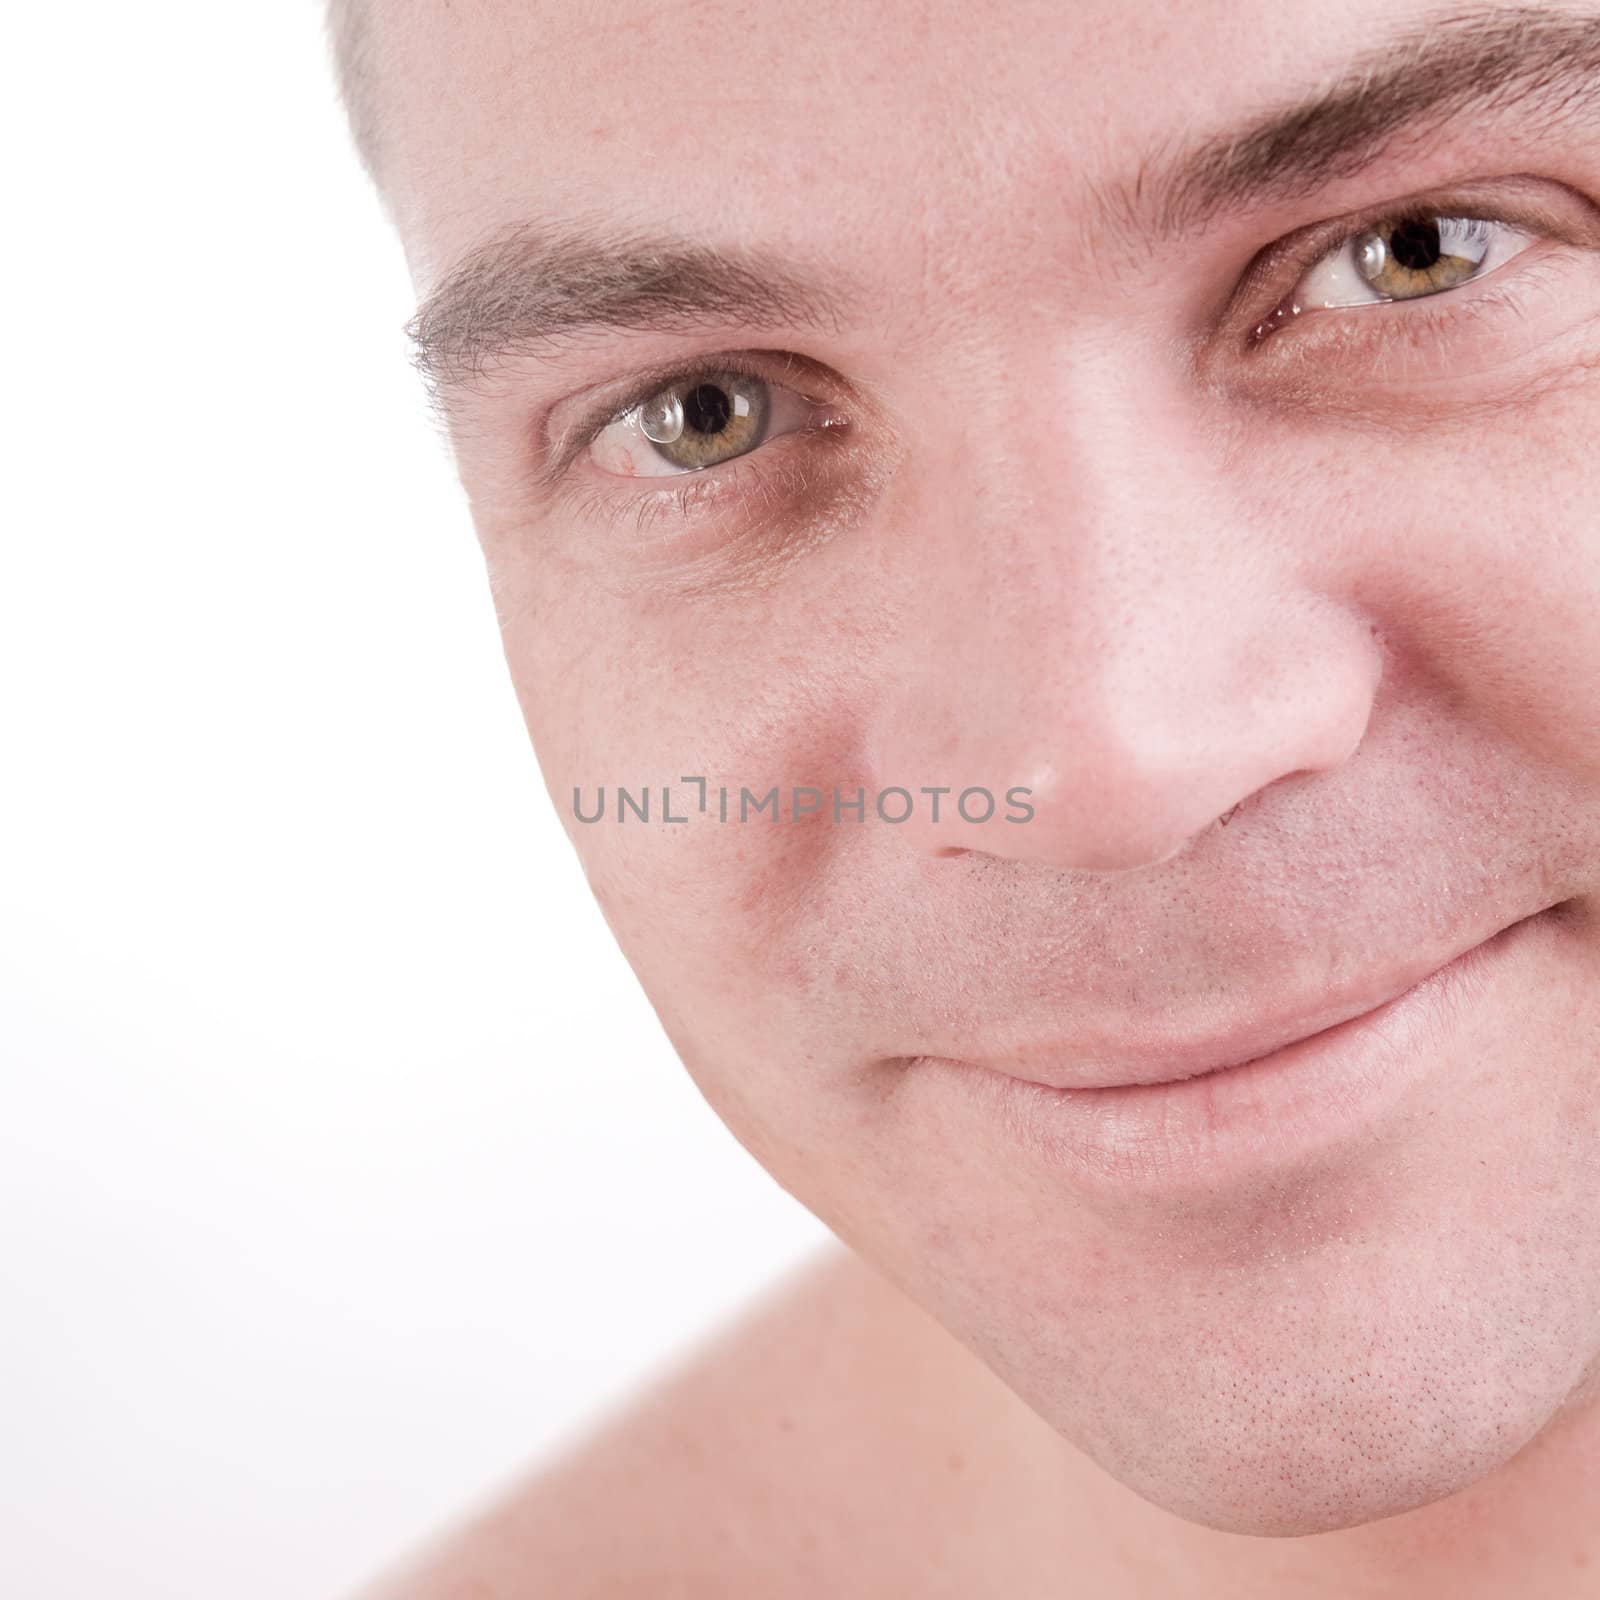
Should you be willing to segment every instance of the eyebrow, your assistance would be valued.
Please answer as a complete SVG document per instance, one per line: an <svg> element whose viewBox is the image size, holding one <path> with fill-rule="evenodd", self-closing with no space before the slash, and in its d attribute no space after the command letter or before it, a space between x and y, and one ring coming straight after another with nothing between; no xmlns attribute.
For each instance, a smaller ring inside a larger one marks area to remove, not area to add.
<svg viewBox="0 0 1600 1600"><path fill-rule="evenodd" d="M1470 112L1480 116L1517 111L1544 134L1586 111L1600 125L1600 16L1538 7L1505 7L1421 18L1291 103L1257 114L1244 129L1210 136L1176 154L1148 155L1131 183L1108 191L1122 216L1156 240L1200 230L1223 213L1295 198L1339 178L1354 176L1405 138L1436 138L1439 122Z"/></svg>
<svg viewBox="0 0 1600 1600"><path fill-rule="evenodd" d="M428 295L407 325L417 367L435 391L447 391L480 376L492 360L552 345L564 338L606 328L673 333L708 324L762 324L836 331L846 324L846 307L865 292L836 271L806 274L755 249L721 250L687 238L571 221L548 227L516 226L475 250Z"/></svg>
<svg viewBox="0 0 1600 1600"><path fill-rule="evenodd" d="M1244 126L1145 155L1130 180L1096 188L1094 200L1105 226L1153 243L1201 230L1221 215L1288 199L1358 173L1404 137L1431 135L1441 118L1516 110L1546 130L1584 112L1600 120L1600 15L1519 6L1418 18L1399 36L1367 50L1306 95L1254 115ZM618 228L596 220L570 220L551 225L518 224L475 248L427 295L407 325L416 364L438 399L480 377L495 360L552 348L563 339L603 330L681 332L708 325L765 325L838 331L867 292L836 269L806 272L751 247L724 251L682 235Z"/></svg>

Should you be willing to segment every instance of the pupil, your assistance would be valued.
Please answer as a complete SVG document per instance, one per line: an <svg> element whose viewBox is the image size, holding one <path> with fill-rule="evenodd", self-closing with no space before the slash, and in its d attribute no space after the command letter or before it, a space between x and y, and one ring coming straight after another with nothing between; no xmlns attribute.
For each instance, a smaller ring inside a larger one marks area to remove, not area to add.
<svg viewBox="0 0 1600 1600"><path fill-rule="evenodd" d="M727 425L732 413L731 401L723 390L713 384L702 384L695 387L683 400L683 414L686 425L700 433L709 434L719 432Z"/></svg>
<svg viewBox="0 0 1600 1600"><path fill-rule="evenodd" d="M1426 270L1436 264L1442 257L1440 233L1436 221L1406 221L1395 228L1390 235L1389 248L1394 258L1401 266L1414 271Z"/></svg>

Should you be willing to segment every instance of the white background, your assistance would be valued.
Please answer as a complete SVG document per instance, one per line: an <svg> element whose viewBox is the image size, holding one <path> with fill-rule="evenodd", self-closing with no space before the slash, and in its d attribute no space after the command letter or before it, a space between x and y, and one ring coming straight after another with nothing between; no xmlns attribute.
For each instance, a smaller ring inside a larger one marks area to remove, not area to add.
<svg viewBox="0 0 1600 1600"><path fill-rule="evenodd" d="M506 678L465 506L398 331L412 304L401 256L344 140L313 0L12 8L0 81L8 243L1 259L5 410L0 530L0 1593L23 1600L267 1600L337 1596L549 1448L826 1238L717 1123L678 1064L594 906L541 783Z"/></svg>

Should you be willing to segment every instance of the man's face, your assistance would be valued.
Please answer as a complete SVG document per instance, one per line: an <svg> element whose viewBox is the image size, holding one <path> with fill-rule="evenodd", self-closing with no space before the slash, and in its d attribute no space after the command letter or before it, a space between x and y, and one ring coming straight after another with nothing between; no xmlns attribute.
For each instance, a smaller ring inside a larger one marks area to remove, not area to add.
<svg viewBox="0 0 1600 1600"><path fill-rule="evenodd" d="M613 929L705 1097L774 1177L960 1337L1056 1429L1145 1496L1200 1522L1261 1533L1329 1529L1427 1502L1484 1475L1585 1400L1600 1358L1600 455L1600 94L1536 66L1547 92L1528 101L1516 41L1436 27L1423 4L1015 4L669 3L629 9L395 0L378 8L392 199L429 312L424 316L522 704L549 786ZM1459 56L1365 110L1333 94L1310 116L1260 129L1358 66L1403 71L1448 44ZM1285 1056L1198 1077L1377 1008L1469 950L1469 958L1378 1013ZM966 789L995 797L987 823L959 814Z"/></svg>

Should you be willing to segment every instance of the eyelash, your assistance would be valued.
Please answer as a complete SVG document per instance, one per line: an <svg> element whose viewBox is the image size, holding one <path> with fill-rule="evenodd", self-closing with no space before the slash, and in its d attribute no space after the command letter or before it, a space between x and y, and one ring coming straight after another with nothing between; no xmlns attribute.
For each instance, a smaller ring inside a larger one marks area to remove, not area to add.
<svg viewBox="0 0 1600 1600"><path fill-rule="evenodd" d="M790 454L786 446L813 440L825 430L836 435L850 433L849 418L832 411L818 424L791 431L717 466L649 480L656 486L643 495L590 485L575 494L581 511L608 520L630 513L638 535L664 516L683 523L696 519L700 502L728 497L742 505L758 499L770 505L778 493L794 493L808 478L791 460L759 466L756 457ZM1493 211L1447 201L1431 208L1425 204L1390 207L1309 231L1297 246L1293 234L1267 247L1246 270L1223 321L1237 313L1232 309L1268 276L1282 284L1275 305L1333 251L1379 223L1393 223L1408 215L1467 218L1530 232L1537 241L1502 266L1511 267L1551 237L1542 227ZM568 427L541 477L547 487L559 481L605 430L666 388L732 374L774 383L773 368L813 370L794 353L715 353L675 367L665 367L637 376L623 401L600 404ZM1552 264L1535 258L1486 293L1466 294L1452 288L1430 295L1345 308L1345 318L1317 309L1305 319L1308 326L1337 324L1347 330L1349 311L1361 315L1381 306L1405 306L1404 330L1410 339L1445 340L1466 320L1504 306L1516 307L1528 284ZM1282 334L1260 334L1264 311L1247 320L1243 346L1248 351ZM824 412L830 402L798 389L800 397ZM1315 336L1302 327L1295 341ZM631 481L606 474L609 483ZM1499 278L1500 267L1482 276Z"/></svg>

